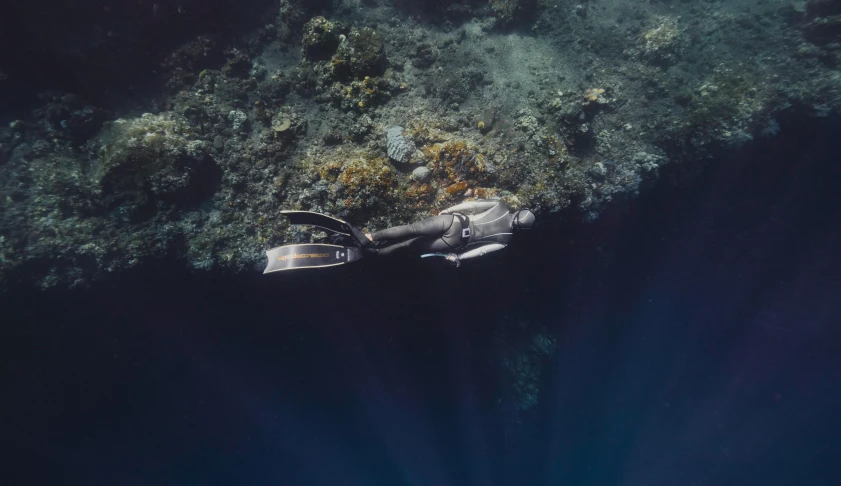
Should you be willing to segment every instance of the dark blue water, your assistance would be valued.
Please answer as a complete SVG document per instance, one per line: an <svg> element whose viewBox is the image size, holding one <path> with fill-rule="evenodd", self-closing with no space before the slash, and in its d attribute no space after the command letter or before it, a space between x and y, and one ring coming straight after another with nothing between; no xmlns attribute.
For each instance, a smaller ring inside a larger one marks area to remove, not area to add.
<svg viewBox="0 0 841 486"><path fill-rule="evenodd" d="M165 264L86 291L9 294L3 300L0 438L3 444L1 484L168 485L561 485L838 485L841 480L838 459L841 448L841 253L841 148L836 120L802 127L710 164L705 172L684 183L662 182L622 208L614 207L593 224L583 224L575 213L548 218L499 257L465 264L461 269L365 261L327 271L241 278L187 273ZM542 364L538 404L520 412L511 407L511 376L500 367L501 357L544 328L559 344L553 356Z"/></svg>

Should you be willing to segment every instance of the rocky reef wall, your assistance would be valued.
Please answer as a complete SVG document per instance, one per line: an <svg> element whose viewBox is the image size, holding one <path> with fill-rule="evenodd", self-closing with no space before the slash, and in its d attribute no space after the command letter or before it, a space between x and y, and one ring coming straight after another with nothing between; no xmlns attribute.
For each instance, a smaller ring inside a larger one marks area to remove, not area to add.
<svg viewBox="0 0 841 486"><path fill-rule="evenodd" d="M435 214L449 205L474 198L500 197L543 214L574 208L592 220L609 204L620 204L656 178L664 164L693 166L749 143L773 136L787 123L837 113L841 102L841 14L834 1L680 2L498 0L457 3L348 0L337 2L238 2L237 12L213 3L150 4L150 11L76 11L59 30L0 56L0 93L10 101L0 132L0 277L1 285L78 286L165 258L175 258L191 269L236 273L262 266L265 248L314 236L288 227L277 216L281 208L326 212L372 231ZM17 12L27 23L0 32L5 40L26 30L41 32L58 19ZM33 68L51 57L58 62Z"/></svg>

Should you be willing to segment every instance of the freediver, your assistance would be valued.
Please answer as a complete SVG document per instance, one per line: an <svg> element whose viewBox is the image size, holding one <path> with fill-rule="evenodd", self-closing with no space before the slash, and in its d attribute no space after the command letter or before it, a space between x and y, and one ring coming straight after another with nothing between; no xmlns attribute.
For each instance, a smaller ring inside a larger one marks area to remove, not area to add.
<svg viewBox="0 0 841 486"><path fill-rule="evenodd" d="M438 256L444 257L455 267L460 266L462 260L478 257L505 248L509 243L514 233L523 229L531 229L535 222L535 216L529 209L513 210L501 200L478 200L459 204L443 210L438 215L410 224L393 227L371 233L364 233L352 227L352 232L362 246L363 252L380 256L405 255ZM482 211L478 215L467 216L461 212Z"/></svg>
<svg viewBox="0 0 841 486"><path fill-rule="evenodd" d="M478 200L462 203L444 210L437 215L412 224L393 227L371 233L364 233L346 222L331 216L310 211L282 210L281 214L288 219L290 225L303 225L319 227L330 232L331 242L301 243L276 247L266 251L268 261L264 273L307 268L325 268L357 261L368 255L378 256L407 255L425 257L443 257L454 266L459 267L462 260L478 257L505 248L516 231L533 228L536 216L528 209L513 210L501 200ZM481 211L479 214L468 216L462 212Z"/></svg>

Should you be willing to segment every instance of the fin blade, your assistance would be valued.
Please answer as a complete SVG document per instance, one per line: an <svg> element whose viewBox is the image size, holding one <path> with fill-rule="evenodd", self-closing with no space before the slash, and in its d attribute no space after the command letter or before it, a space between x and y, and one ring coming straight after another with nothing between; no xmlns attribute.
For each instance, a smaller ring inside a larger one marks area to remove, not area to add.
<svg viewBox="0 0 841 486"><path fill-rule="evenodd" d="M307 268L322 268L340 265L361 259L364 254L357 248L326 244L295 244L272 248L266 252L268 262L263 274L280 271Z"/></svg>
<svg viewBox="0 0 841 486"><path fill-rule="evenodd" d="M327 230L349 236L351 236L351 230L349 224L339 219L319 213L307 211L284 210L280 213L289 219L290 223L294 225L308 225L320 227Z"/></svg>

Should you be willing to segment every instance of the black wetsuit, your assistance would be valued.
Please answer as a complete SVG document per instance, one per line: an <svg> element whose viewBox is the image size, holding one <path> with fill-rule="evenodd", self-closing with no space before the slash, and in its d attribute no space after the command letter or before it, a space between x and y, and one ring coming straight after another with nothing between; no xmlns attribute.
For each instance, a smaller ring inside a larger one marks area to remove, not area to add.
<svg viewBox="0 0 841 486"><path fill-rule="evenodd" d="M434 216L412 224L393 227L372 234L374 251L380 255L440 253L458 253L493 243L507 245L511 238L513 215L506 204L499 201L496 206L485 212L471 218L458 213Z"/></svg>
<svg viewBox="0 0 841 486"><path fill-rule="evenodd" d="M470 250L477 247L494 243L508 246L513 234L513 223L515 213L511 211L508 205L499 200L496 205L488 210L469 218L471 236L470 240L467 244L465 250Z"/></svg>

